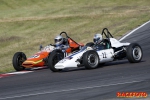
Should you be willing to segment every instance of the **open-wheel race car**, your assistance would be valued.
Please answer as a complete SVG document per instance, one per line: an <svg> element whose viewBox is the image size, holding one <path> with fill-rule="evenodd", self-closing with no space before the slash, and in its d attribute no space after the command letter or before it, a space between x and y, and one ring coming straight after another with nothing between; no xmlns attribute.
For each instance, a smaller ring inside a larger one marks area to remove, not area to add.
<svg viewBox="0 0 150 100"><path fill-rule="evenodd" d="M48 66L48 64L51 64L50 59L49 61L51 54L53 57L53 53L55 53L55 51L61 52L65 53L66 56L74 52L76 52L80 50L80 48L84 46L82 43L78 43L68 36L66 32L61 32L59 36L61 36L63 40L63 41L62 45L58 45L54 44L53 46L52 44L45 46L47 47L41 47L40 45L40 51L36 53L32 56L28 58L26 57L25 53L21 52L16 52L13 57L12 62L13 66L16 71L21 71L27 68L31 68L40 67ZM66 46L67 44L68 48L64 50L62 46ZM63 57L65 57L64 55ZM63 59L62 57L61 59ZM59 39L58 40L59 42Z"/></svg>
<svg viewBox="0 0 150 100"><path fill-rule="evenodd" d="M61 69L62 69L74 67L80 67L82 66L88 69L92 69L97 68L97 67L102 65L108 62L111 62L117 60L128 59L129 62L133 63L137 63L141 61L143 54L142 49L140 45L136 43L122 43L113 37L110 32L109 32L107 28L104 28L102 31L101 36L103 37L103 41L101 41L105 44L104 46L96 44L92 42L87 43L82 49L77 52L74 53L68 56L61 60L53 66L48 66L55 68L58 72L60 68ZM57 58L61 57L59 56L61 55L57 55L58 56Z"/></svg>

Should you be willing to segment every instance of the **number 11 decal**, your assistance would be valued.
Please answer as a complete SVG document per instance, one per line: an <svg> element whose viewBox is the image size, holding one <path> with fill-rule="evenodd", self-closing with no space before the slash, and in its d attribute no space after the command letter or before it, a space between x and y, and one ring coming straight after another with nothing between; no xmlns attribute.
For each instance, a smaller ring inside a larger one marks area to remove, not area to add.
<svg viewBox="0 0 150 100"><path fill-rule="evenodd" d="M106 55L105 51L103 54L102 52L103 58L107 58Z"/></svg>

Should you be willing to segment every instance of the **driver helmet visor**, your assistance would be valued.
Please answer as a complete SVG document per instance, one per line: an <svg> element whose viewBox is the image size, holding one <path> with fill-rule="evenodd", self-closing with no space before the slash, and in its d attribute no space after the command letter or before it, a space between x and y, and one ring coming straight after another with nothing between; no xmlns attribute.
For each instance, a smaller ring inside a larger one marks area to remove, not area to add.
<svg viewBox="0 0 150 100"><path fill-rule="evenodd" d="M98 37L99 38L95 38L94 37L93 42L99 42L97 41L101 39Z"/></svg>
<svg viewBox="0 0 150 100"><path fill-rule="evenodd" d="M55 43L58 43L62 41L62 39L55 39Z"/></svg>

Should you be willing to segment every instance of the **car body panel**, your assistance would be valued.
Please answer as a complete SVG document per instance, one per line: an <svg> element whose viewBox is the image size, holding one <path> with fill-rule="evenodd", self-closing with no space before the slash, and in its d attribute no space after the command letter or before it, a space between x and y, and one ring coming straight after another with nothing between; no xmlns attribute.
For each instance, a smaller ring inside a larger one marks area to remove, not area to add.
<svg viewBox="0 0 150 100"><path fill-rule="evenodd" d="M61 69L73 67L77 67L77 63L78 64L80 63L76 60L79 58L82 58L80 57L84 54L83 53L87 51L89 49L86 49L85 47L79 51L68 56L58 62L55 66L56 69Z"/></svg>
<svg viewBox="0 0 150 100"><path fill-rule="evenodd" d="M124 46L127 46L131 43L122 43L116 39L114 38L109 38L111 43L112 48L113 47L117 47L116 48Z"/></svg>
<svg viewBox="0 0 150 100"><path fill-rule="evenodd" d="M79 59L82 57L83 53L84 53L89 50L93 50L89 47L84 47L87 49L81 50L71 55L66 57L58 62L55 66L55 68L60 69L69 68L73 67L77 67L78 64L81 64L76 60ZM100 62L100 63L109 62L114 60L113 56L114 52L113 49L108 49L106 50L100 50L96 52L98 53L100 60L99 58Z"/></svg>
<svg viewBox="0 0 150 100"><path fill-rule="evenodd" d="M47 51L42 51L40 52L39 52L34 55L30 57L25 61L22 63L22 67L23 66L27 68L35 67L44 66L45 62L42 60L45 58L49 55L49 52Z"/></svg>
<svg viewBox="0 0 150 100"><path fill-rule="evenodd" d="M104 50L97 51L98 55L99 55L100 63L102 63L112 61L115 59L113 58L114 50L112 49L106 49Z"/></svg>

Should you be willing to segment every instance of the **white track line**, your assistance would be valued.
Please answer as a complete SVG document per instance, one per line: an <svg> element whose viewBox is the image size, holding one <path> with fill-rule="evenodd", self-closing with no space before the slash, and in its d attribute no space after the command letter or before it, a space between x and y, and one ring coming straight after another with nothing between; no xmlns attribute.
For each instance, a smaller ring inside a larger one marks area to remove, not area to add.
<svg viewBox="0 0 150 100"><path fill-rule="evenodd" d="M20 95L16 96L18 95L14 96L0 98L0 100L12 99L25 97L34 96L48 94L58 93L65 92L73 91L82 90L89 89L98 88L111 86L120 85L126 84L137 83L142 82L145 80L141 81L137 81L127 82L122 83L110 84L106 85L94 86L85 87L75 88L63 90L50 91L42 92L37 93L33 94Z"/></svg>
<svg viewBox="0 0 150 100"><path fill-rule="evenodd" d="M147 24L150 23L150 20L148 21L135 29L130 32L126 35L122 37L119 41L121 41L133 33Z"/></svg>

